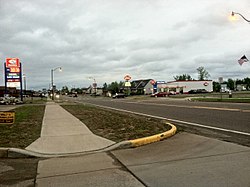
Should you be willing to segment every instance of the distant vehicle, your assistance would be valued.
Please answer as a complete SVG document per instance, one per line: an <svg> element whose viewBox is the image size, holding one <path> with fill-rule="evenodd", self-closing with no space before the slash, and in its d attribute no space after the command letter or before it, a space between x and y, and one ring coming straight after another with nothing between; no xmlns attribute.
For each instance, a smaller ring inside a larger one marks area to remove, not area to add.
<svg viewBox="0 0 250 187"><path fill-rule="evenodd" d="M99 93L92 93L94 94L90 94L90 96L101 96L101 94Z"/></svg>
<svg viewBox="0 0 250 187"><path fill-rule="evenodd" d="M67 96L72 97L78 97L77 92L72 92L74 93L71 93Z"/></svg>
<svg viewBox="0 0 250 187"><path fill-rule="evenodd" d="M231 90L227 88L223 88L222 87L221 92L224 92L229 93L230 91Z"/></svg>
<svg viewBox="0 0 250 187"><path fill-rule="evenodd" d="M111 97L115 99L116 98L125 98L125 94L121 93L117 93Z"/></svg>
<svg viewBox="0 0 250 187"><path fill-rule="evenodd" d="M151 94L151 97L165 97L169 94L166 92L158 92Z"/></svg>
<svg viewBox="0 0 250 187"><path fill-rule="evenodd" d="M174 91L170 91L169 90L168 95L176 95L176 92Z"/></svg>
<svg viewBox="0 0 250 187"><path fill-rule="evenodd" d="M192 94L196 94L207 93L209 92L205 89L194 89L196 90L191 90L187 93Z"/></svg>

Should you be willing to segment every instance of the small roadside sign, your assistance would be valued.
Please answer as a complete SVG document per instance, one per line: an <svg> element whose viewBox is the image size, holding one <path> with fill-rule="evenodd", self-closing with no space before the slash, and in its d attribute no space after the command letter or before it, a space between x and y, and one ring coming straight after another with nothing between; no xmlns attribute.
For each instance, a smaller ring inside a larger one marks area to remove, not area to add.
<svg viewBox="0 0 250 187"><path fill-rule="evenodd" d="M0 124L13 124L15 120L15 112L0 112Z"/></svg>
<svg viewBox="0 0 250 187"><path fill-rule="evenodd" d="M125 82L125 87L131 87L131 83L129 82Z"/></svg>

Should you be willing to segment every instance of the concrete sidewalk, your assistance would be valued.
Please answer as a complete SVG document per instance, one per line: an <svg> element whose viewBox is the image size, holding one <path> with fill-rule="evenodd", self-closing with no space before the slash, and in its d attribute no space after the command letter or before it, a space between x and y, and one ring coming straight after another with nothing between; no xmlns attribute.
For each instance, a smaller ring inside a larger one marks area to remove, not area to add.
<svg viewBox="0 0 250 187"><path fill-rule="evenodd" d="M116 143L109 140L101 137L94 134L78 119L64 109L59 105L53 102L47 102L44 115L41 133L41 137L24 149L31 151L43 154L64 154L85 152L97 150L105 148Z"/></svg>

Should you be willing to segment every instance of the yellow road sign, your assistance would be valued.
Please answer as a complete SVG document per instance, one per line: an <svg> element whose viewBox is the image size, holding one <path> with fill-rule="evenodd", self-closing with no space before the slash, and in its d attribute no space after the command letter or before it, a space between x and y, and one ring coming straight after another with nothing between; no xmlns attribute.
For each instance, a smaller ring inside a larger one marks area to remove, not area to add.
<svg viewBox="0 0 250 187"><path fill-rule="evenodd" d="M15 119L15 112L0 112L0 124L13 124Z"/></svg>

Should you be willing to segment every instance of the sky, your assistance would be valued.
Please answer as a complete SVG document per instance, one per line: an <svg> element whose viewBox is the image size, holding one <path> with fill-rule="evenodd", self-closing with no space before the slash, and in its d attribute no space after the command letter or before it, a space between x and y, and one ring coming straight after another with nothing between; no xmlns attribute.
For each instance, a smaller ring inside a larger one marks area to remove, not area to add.
<svg viewBox="0 0 250 187"><path fill-rule="evenodd" d="M27 89L37 89L49 88L51 84L51 70L61 66L63 71L59 73L58 69L54 71L54 84L59 88L66 85L70 88L77 88L88 87L95 80L100 88L105 83L110 83L114 81L124 81L124 77L127 73L132 77L131 81L141 79L154 79L158 81L173 81L175 75L189 74L193 79L198 79L197 67L203 66L209 73L211 80L217 81L220 76L225 80L229 78L236 79L242 79L250 76L250 63L246 62L241 67L237 62L244 54L250 61L250 24L237 15L234 21L229 19L231 11L239 12L250 20L250 0L188 0L80 0L37 0L33 1L27 0L0 0L0 59L2 63L0 70L1 74L0 79L0 85L4 85L4 65L5 59L11 57L20 59L25 76Z"/></svg>

